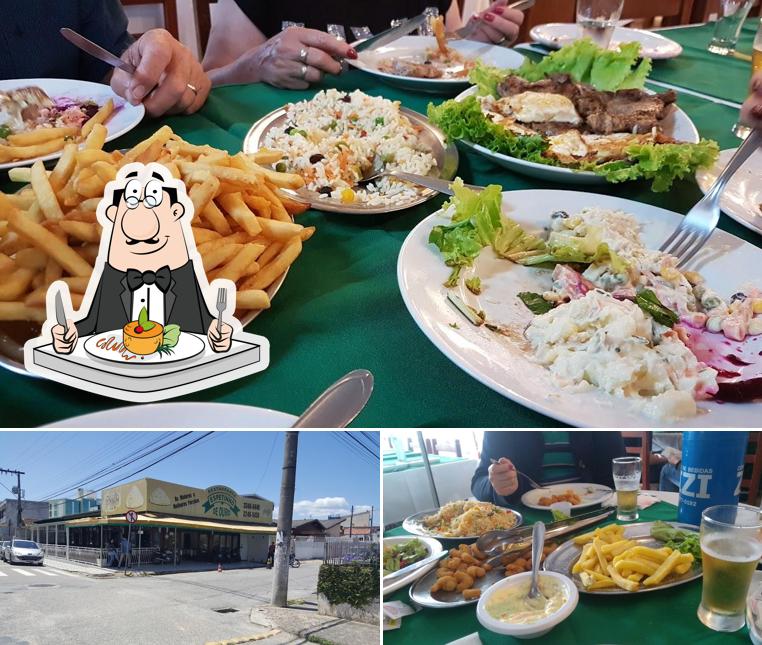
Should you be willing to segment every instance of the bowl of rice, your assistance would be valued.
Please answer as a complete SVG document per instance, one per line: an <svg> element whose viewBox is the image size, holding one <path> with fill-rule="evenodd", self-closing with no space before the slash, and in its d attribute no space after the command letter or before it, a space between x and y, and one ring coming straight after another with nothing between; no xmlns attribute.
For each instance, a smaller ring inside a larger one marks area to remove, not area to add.
<svg viewBox="0 0 762 645"><path fill-rule="evenodd" d="M298 199L307 200L314 209L336 212L386 212L404 209L420 204L436 195L436 191L388 177L358 187L358 181L380 167L452 180L457 170L458 154L454 145L446 143L444 134L429 123L424 116L400 106L399 102L368 95L358 90L348 93L333 89L319 91L312 99L290 104L269 114L252 126L244 141L243 152L251 152L265 148L281 151L284 157L273 167L279 171L297 173L305 179L305 187L289 192Z"/></svg>

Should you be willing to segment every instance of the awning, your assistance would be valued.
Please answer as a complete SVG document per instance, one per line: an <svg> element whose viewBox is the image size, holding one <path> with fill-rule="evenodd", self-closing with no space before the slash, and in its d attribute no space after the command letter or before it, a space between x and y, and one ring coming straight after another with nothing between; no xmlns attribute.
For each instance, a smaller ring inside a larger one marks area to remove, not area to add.
<svg viewBox="0 0 762 645"><path fill-rule="evenodd" d="M147 513L138 515L136 524L152 526L222 531L249 534L276 534L276 527L270 526L234 524L219 521L195 520L165 516L157 516ZM97 517L91 517L65 521L66 525L72 527L87 527L117 525L128 525L124 517L111 517L107 518Z"/></svg>

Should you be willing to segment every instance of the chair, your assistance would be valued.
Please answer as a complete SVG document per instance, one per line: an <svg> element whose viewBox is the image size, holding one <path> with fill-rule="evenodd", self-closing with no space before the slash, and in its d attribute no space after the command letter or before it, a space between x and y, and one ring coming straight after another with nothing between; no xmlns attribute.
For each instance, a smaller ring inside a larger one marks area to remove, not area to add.
<svg viewBox="0 0 762 645"><path fill-rule="evenodd" d="M653 26L656 18L661 18L661 25L670 26L690 23L694 0L638 0L638 2L629 1L625 3L621 18L642 21L644 27ZM518 42L530 41L529 32L533 26L550 22L559 22L572 23L576 22L576 0L538 0L535 5L525 13L525 18L519 33Z"/></svg>
<svg viewBox="0 0 762 645"><path fill-rule="evenodd" d="M196 20L199 42L199 55L202 59L208 43L211 28L211 19L210 4L218 1L216 0L193 0L195 8Z"/></svg>
<svg viewBox="0 0 762 645"><path fill-rule="evenodd" d="M641 460L641 469L642 473L641 480L641 484L642 490L650 490L650 479L649 470L651 451L651 431L622 431L621 434L625 444L625 451L627 455L639 456Z"/></svg>
<svg viewBox="0 0 762 645"><path fill-rule="evenodd" d="M430 441L432 441L433 454L439 455L445 453L453 454L459 458L463 457L460 439L439 439L435 438Z"/></svg>
<svg viewBox="0 0 762 645"><path fill-rule="evenodd" d="M760 500L760 480L762 477L762 432L757 431L749 432L747 449L744 461L744 471L743 478L741 482L741 491L746 493L746 503L757 506Z"/></svg>
<svg viewBox="0 0 762 645"><path fill-rule="evenodd" d="M161 5L163 10L164 27L174 38L179 39L178 16L176 0L121 0L124 6L157 5ZM143 34L132 34L133 36L138 37Z"/></svg>

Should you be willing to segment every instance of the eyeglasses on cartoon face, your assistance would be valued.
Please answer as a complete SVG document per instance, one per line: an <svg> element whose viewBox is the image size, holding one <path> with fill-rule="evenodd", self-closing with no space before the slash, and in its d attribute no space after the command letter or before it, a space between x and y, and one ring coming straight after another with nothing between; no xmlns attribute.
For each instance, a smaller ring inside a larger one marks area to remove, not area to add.
<svg viewBox="0 0 762 645"><path fill-rule="evenodd" d="M132 179L125 185L124 195L124 199L128 209L135 209L142 202L149 208L156 208L162 203L164 196L163 183L156 179L150 179L143 188L141 181L138 179Z"/></svg>

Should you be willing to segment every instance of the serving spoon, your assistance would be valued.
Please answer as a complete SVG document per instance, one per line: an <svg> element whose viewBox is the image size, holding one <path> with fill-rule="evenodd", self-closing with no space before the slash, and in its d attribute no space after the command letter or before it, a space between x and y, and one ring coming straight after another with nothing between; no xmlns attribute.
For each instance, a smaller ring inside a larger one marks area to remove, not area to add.
<svg viewBox="0 0 762 645"><path fill-rule="evenodd" d="M364 173L362 178L355 185L356 187L363 188L369 184L378 180L384 177L392 177L430 189L450 196L454 195L452 188L453 180L446 180L434 177L405 172L400 170L385 170L385 165L380 157L376 156L371 167ZM484 187L477 186L468 184L464 184L465 187L475 191L483 191Z"/></svg>
<svg viewBox="0 0 762 645"><path fill-rule="evenodd" d="M543 552L545 539L545 526L543 522L539 521L533 525L532 540L532 572L531 583L527 598L530 605L538 609L543 609L548 599L541 592L538 585L538 571Z"/></svg>

